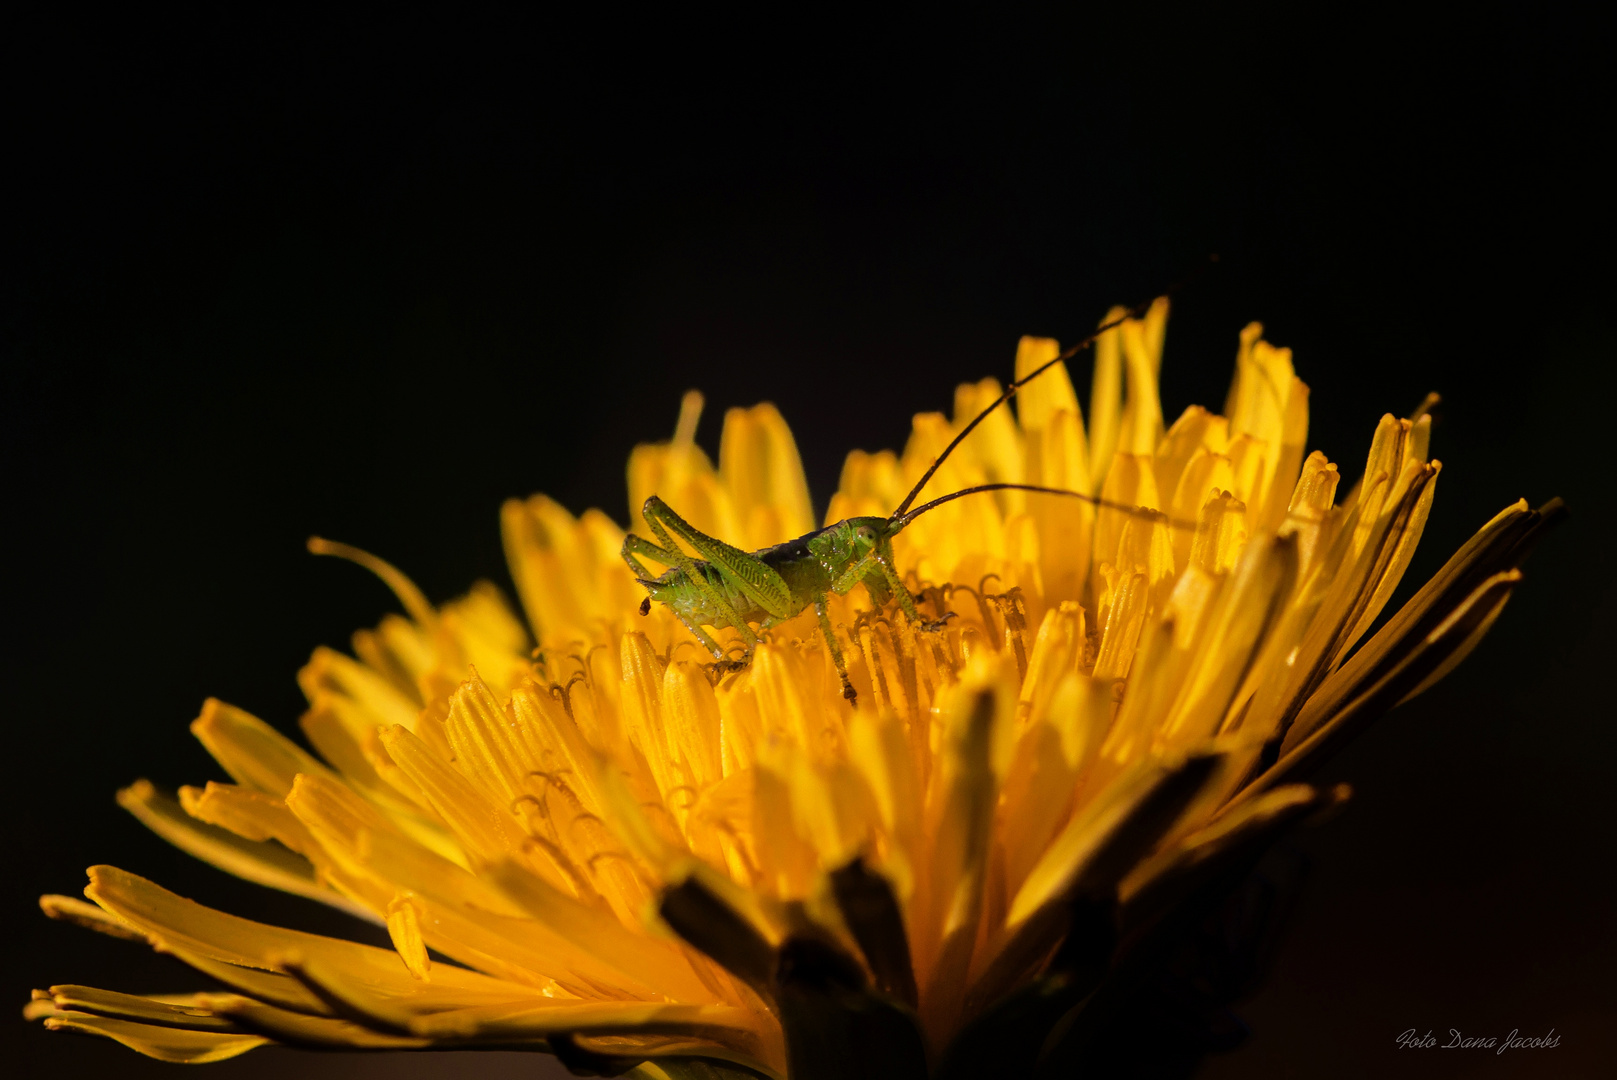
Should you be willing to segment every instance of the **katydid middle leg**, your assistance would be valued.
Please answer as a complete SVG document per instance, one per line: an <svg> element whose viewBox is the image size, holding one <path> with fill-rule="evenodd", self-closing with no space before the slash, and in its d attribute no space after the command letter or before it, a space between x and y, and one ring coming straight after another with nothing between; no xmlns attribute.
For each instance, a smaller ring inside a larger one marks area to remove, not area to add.
<svg viewBox="0 0 1617 1080"><path fill-rule="evenodd" d="M843 697L852 703L856 698L856 692L850 681L845 661L828 614L826 595L822 593L814 596L814 606L818 621L828 647L841 683Z"/></svg>

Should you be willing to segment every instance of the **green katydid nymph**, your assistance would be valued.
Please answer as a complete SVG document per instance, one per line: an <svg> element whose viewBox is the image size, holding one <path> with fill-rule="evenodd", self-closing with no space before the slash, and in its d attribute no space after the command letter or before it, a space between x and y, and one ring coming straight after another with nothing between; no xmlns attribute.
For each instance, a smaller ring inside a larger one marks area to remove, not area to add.
<svg viewBox="0 0 1617 1080"><path fill-rule="evenodd" d="M1004 392L956 435L889 517L859 517L843 520L787 542L748 553L697 530L654 494L646 500L641 513L657 543L629 534L620 553L648 594L639 610L648 615L653 602L665 604L711 654L722 671L746 667L759 641L758 633L794 617L812 605L841 682L843 696L851 702L857 698L826 605L829 594L843 595L862 583L878 609L894 599L910 623L931 632L942 628L950 613L931 621L923 618L894 564L892 538L919 516L955 498L999 490L1015 490L1076 498L1134 513L1138 507L1115 505L1086 492L1004 482L975 485L910 509L916 498L944 461L983 420L1030 381L1094 343L1105 332L1143 314L1146 304L1102 325L1097 331L1005 388ZM734 627L746 648L742 658L733 661L706 628ZM651 574L642 558L667 568L659 575ZM681 540L696 553L688 554L680 545Z"/></svg>

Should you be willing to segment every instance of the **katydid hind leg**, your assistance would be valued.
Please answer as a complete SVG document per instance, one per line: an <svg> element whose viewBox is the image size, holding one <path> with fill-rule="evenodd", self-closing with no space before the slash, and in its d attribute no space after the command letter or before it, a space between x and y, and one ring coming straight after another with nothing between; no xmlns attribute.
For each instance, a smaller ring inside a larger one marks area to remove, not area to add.
<svg viewBox="0 0 1617 1080"><path fill-rule="evenodd" d="M665 546L674 547L669 532L684 541L734 589L763 611L780 619L791 618L806 606L794 598L786 582L775 569L758 557L705 534L693 527L656 496L650 496L643 507L643 516Z"/></svg>
<svg viewBox="0 0 1617 1080"><path fill-rule="evenodd" d="M664 566L679 566L678 555L633 534L628 534L625 539L621 555L639 580L648 581L656 577L636 556L648 558ZM698 624L687 618L675 608L671 608L679 620L717 661L726 662L726 655L722 646L705 630ZM649 615L652 601L649 595L642 602L639 611L642 616Z"/></svg>
<svg viewBox="0 0 1617 1080"><path fill-rule="evenodd" d="M651 580L658 576L649 570L636 556L650 559L666 567L679 565L677 555L630 532L625 538L620 554L638 580Z"/></svg>
<svg viewBox="0 0 1617 1080"><path fill-rule="evenodd" d="M685 574L691 587L713 606L739 633L746 645L747 650L746 659L750 659L753 649L758 643L758 639L746 622L725 597L709 583L699 568L696 560L680 550L653 509L664 506L661 502L648 499L644 519L666 553ZM681 616L681 622L692 625ZM721 567L720 576L725 576ZM722 652L717 654L722 659Z"/></svg>

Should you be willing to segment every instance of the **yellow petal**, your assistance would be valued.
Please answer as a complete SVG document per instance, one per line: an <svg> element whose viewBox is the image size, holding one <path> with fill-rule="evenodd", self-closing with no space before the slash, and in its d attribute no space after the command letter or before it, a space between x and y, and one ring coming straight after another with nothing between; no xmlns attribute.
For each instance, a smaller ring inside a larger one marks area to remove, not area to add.
<svg viewBox="0 0 1617 1080"><path fill-rule="evenodd" d="M120 919L111 913L77 898L54 894L44 894L39 899L39 905L46 916L55 920L67 922L121 939L148 942L148 938L143 932Z"/></svg>
<svg viewBox="0 0 1617 1080"><path fill-rule="evenodd" d="M332 1017L313 1016L276 1007L251 998L232 994L202 994L197 997L218 1015L228 1017L241 1027L264 1035L284 1045L319 1050L349 1049L368 1050L393 1050L424 1049L431 1045L431 1040L384 1034L371 1030L349 1020Z"/></svg>
<svg viewBox="0 0 1617 1080"><path fill-rule="evenodd" d="M604 912L584 905L550 886L510 861L489 868L490 879L524 912L564 939L578 944L599 961L612 966L618 973L629 973L671 997L697 1003L716 1000L714 993L691 968L684 955L665 941L634 932Z"/></svg>
<svg viewBox="0 0 1617 1080"><path fill-rule="evenodd" d="M353 701L369 717L369 727L394 723L413 728L419 707L381 673L338 652L322 647L315 650L310 661L298 674L299 685L308 700L314 705L323 695L332 695Z"/></svg>
<svg viewBox="0 0 1617 1080"><path fill-rule="evenodd" d="M350 700L325 695L319 706L305 713L299 720L299 726L310 745L339 773L374 800L391 804L394 809L407 813L413 809L391 782L382 775L367 748L375 738L375 726L369 714Z"/></svg>
<svg viewBox="0 0 1617 1080"><path fill-rule="evenodd" d="M986 668L977 673L976 686L961 691L947 715L951 716L943 767L937 782L938 799L927 809L932 847L927 865L925 905L918 913L913 947L920 987L922 1026L936 1039L956 1024L963 1002L966 977L981 915L998 782L992 759L997 726L1008 734L1014 727L1015 699L1002 699L985 684Z"/></svg>
<svg viewBox="0 0 1617 1080"><path fill-rule="evenodd" d="M1119 901L1124 910L1124 924L1142 921L1145 912L1162 909L1172 897L1183 896L1202 875L1239 850L1260 850L1265 843L1290 822L1325 801L1347 798L1345 789L1325 794L1304 783L1276 788L1223 815L1137 865L1119 885Z"/></svg>
<svg viewBox="0 0 1617 1080"><path fill-rule="evenodd" d="M734 506L770 511L767 516L749 519L746 534L723 537L728 541L753 550L806 534L815 527L804 470L791 431L775 406L766 402L749 409L728 409L721 437L719 470Z"/></svg>
<svg viewBox="0 0 1617 1080"><path fill-rule="evenodd" d="M1093 557L1096 562L1116 563L1119 543L1127 523L1134 517L1134 513L1119 507L1138 507L1158 510L1160 501L1150 456L1120 451L1113 459L1101 491L1101 498L1108 503L1097 511Z"/></svg>
<svg viewBox="0 0 1617 1080"><path fill-rule="evenodd" d="M686 1034L750 1048L759 1046L757 1015L750 1010L730 1006L613 1002L590 1003L526 1003L455 1010L412 1019L411 1030L434 1039L522 1040L577 1033L671 1033Z"/></svg>
<svg viewBox="0 0 1617 1080"><path fill-rule="evenodd" d="M1086 894L1108 899L1125 873L1151 850L1179 819L1184 809L1218 772L1218 755L1204 755L1169 764L1141 760L1080 808L1050 846L1016 894L1002 927L992 927L986 945L973 960L971 999L977 1008L997 999L1046 956L1066 932L1069 900Z"/></svg>
<svg viewBox="0 0 1617 1080"><path fill-rule="evenodd" d="M413 977L425 981L430 977L430 960L421 931L420 905L408 894L401 893L389 904L386 923L390 938L406 968Z"/></svg>
<svg viewBox="0 0 1617 1080"><path fill-rule="evenodd" d="M721 719L718 702L703 666L687 661L676 661L668 665L663 675L663 702L665 729L669 750L693 783L697 794L723 778L723 771L720 759L720 737Z"/></svg>
<svg viewBox="0 0 1617 1080"><path fill-rule="evenodd" d="M462 684L451 698L445 729L457 766L482 788L488 798L508 806L525 793L525 778L540 766L524 736L523 723L513 714L508 714L489 687L473 670L472 678Z"/></svg>
<svg viewBox="0 0 1617 1080"><path fill-rule="evenodd" d="M294 777L299 774L331 775L327 768L259 718L211 697L205 702L202 713L191 725L191 731L225 770L237 783L257 789L277 798L284 798L291 789Z"/></svg>
<svg viewBox="0 0 1617 1080"><path fill-rule="evenodd" d="M1010 409L1002 407L985 414L973 434L956 452L968 448L991 480L1005 482L1026 482L1028 465L1023 449L1023 435ZM1002 397L1003 391L998 380L987 378L975 383L963 383L956 387L954 406L954 427L962 429ZM1022 493L1001 491L1000 505L1008 511L1021 509L1023 505ZM1041 378L1054 374L1053 370Z"/></svg>
<svg viewBox="0 0 1617 1080"><path fill-rule="evenodd" d="M1196 531L1187 559L1209 574L1218 575L1225 573L1234 567L1247 539L1247 506L1225 491L1216 493L1200 510Z"/></svg>
<svg viewBox="0 0 1617 1080"><path fill-rule="evenodd" d="M1032 496L1028 508L1036 522L1046 599L1054 601L1079 600L1089 573L1095 514L1094 506L1082 500L1048 496ZM1042 486L1087 493L1094 489L1082 423L1077 413L1060 410L1052 413L1041 430L1028 436L1028 482Z"/></svg>
<svg viewBox="0 0 1617 1080"><path fill-rule="evenodd" d="M1270 472L1265 482L1255 521L1260 529L1269 530L1277 528L1285 516L1290 495L1296 483L1306 447L1308 428L1309 387L1300 380L1293 377L1286 395L1280 427L1278 451L1272 460Z"/></svg>
<svg viewBox="0 0 1617 1080"><path fill-rule="evenodd" d="M1112 680L1127 677L1150 604L1150 583L1146 573L1136 573L1127 576L1122 582L1109 607L1093 674L1097 679Z"/></svg>
<svg viewBox="0 0 1617 1080"><path fill-rule="evenodd" d="M1192 405L1186 409L1168 430L1154 452L1154 472L1161 490L1166 493L1176 492L1185 469L1198 453L1225 454L1228 440L1228 421L1198 405Z"/></svg>
<svg viewBox="0 0 1617 1080"><path fill-rule="evenodd" d="M1424 485L1436 474L1429 466L1414 465L1399 497L1387 499L1388 478L1382 473L1357 502L1325 557L1317 561L1310 582L1297 592L1282 630L1289 636L1304 619L1307 627L1293 653L1288 653L1282 670L1277 670L1256 693L1251 710L1252 721L1272 731L1290 723L1307 698L1327 676L1345 638L1372 597L1373 583L1392 558L1398 537L1414 510ZM1367 527L1365 517L1375 517Z"/></svg>
<svg viewBox="0 0 1617 1080"><path fill-rule="evenodd" d="M1066 824L1077 782L1097 756L1113 713L1112 684L1068 671L1052 693L1048 709L1023 736L1007 776L1001 810L1001 841L1004 851L1006 901L1017 892L1057 832Z"/></svg>
<svg viewBox="0 0 1617 1080"><path fill-rule="evenodd" d="M123 1020L74 1011L58 1011L46 1018L43 1025L48 1029L74 1031L110 1038L146 1056L170 1063L201 1064L225 1060L266 1044L271 1040L255 1034L196 1031Z"/></svg>
<svg viewBox="0 0 1617 1080"><path fill-rule="evenodd" d="M1113 457L1118 445L1122 415L1122 335L1120 329L1115 328L1100 335L1093 348L1095 353L1090 404L1090 459L1094 481L1098 486L1109 474ZM1115 306L1105 314L1099 325L1115 323L1127 314L1127 308Z"/></svg>
<svg viewBox="0 0 1617 1080"><path fill-rule="evenodd" d="M1143 321L1130 319L1120 326L1127 379L1125 400L1119 438L1119 451L1146 456L1153 454L1163 434L1164 424L1157 384L1157 373L1160 362L1160 337L1154 342Z"/></svg>
<svg viewBox="0 0 1617 1080"><path fill-rule="evenodd" d="M1333 506L1335 493L1340 479L1339 470L1316 450L1303 463L1301 474L1293 490L1284 520L1277 528L1281 535L1296 535L1299 545L1299 568L1304 580L1312 572L1318 547L1322 540L1327 545L1331 539L1324 529L1324 523Z"/></svg>
<svg viewBox="0 0 1617 1080"><path fill-rule="evenodd" d="M239 966L166 944L162 947L170 955L240 995L288 1011L304 1015L328 1017L333 1015L331 1007L289 976L280 973Z"/></svg>
<svg viewBox="0 0 1617 1080"><path fill-rule="evenodd" d="M291 952L321 958L325 963L352 972L376 992L389 994L408 1001L446 1003L520 999L534 991L460 968L440 967L427 987L412 978L392 951L241 919L179 897L142 878L110 866L91 867L86 895L105 909L166 946L232 965L277 971L273 957Z"/></svg>
<svg viewBox="0 0 1617 1080"><path fill-rule="evenodd" d="M276 842L247 840L226 829L204 823L186 813L178 802L161 794L147 781L141 780L118 793L118 803L167 841L208 863L244 879L329 904L362 917L370 917L366 911L321 884L308 860Z"/></svg>
<svg viewBox="0 0 1617 1080"><path fill-rule="evenodd" d="M1410 652L1399 659L1370 686L1360 682L1334 685L1328 695L1323 687L1303 726L1293 724L1281 746L1281 758L1275 765L1242 792L1242 797L1253 797L1269 786L1299 775L1366 724L1450 670L1466 656L1496 618L1522 576L1516 569L1498 573L1481 584Z"/></svg>
<svg viewBox="0 0 1617 1080"><path fill-rule="evenodd" d="M795 755L789 746L779 745L762 754L754 770L752 819L750 823L762 891L780 898L799 899L808 893L817 868L818 854L799 829L793 803L792 774Z"/></svg>
<svg viewBox="0 0 1617 1080"><path fill-rule="evenodd" d="M850 720L848 731L852 761L865 778L882 819L883 830L900 845L907 858L913 858L919 851L921 823L921 789L909 732L902 721L890 713L874 714L861 710Z"/></svg>
<svg viewBox="0 0 1617 1080"><path fill-rule="evenodd" d="M540 644L558 644L593 637L601 622L620 618L637 603L632 575L617 556L623 533L598 511L588 511L578 519L548 497L536 495L524 501L508 500L501 510L501 530L507 558L522 606Z"/></svg>
<svg viewBox="0 0 1617 1080"><path fill-rule="evenodd" d="M1166 831L1182 808L1214 772L1215 757L1193 757L1176 765L1142 762L1086 804L1050 846L1015 897L1004 928L1011 934L1034 917L1040 910L1086 888L1113 882ZM1133 850L1125 852L1115 850L1120 842Z"/></svg>
<svg viewBox="0 0 1617 1080"><path fill-rule="evenodd" d="M1436 479L1441 470L1440 462L1431 462L1432 475L1421 490L1407 521L1398 535L1390 558L1375 584L1373 592L1353 630L1347 635L1342 646L1343 651L1352 647L1374 622L1401 581L1424 529L1436 489Z"/></svg>
<svg viewBox="0 0 1617 1080"><path fill-rule="evenodd" d="M56 1009L92 1013L97 1015L202 1031L240 1032L239 1028L227 1018L217 1016L193 995L173 995L163 1000L75 985L60 985L49 988L50 1000Z"/></svg>
<svg viewBox="0 0 1617 1080"><path fill-rule="evenodd" d="M422 791L439 817L446 822L469 855L480 861L495 861L521 850L522 834L516 820L506 807L491 804L481 796L466 777L432 753L422 741L406 729L396 726L383 732L382 741L393 760Z"/></svg>
<svg viewBox="0 0 1617 1080"><path fill-rule="evenodd" d="M1270 540L1266 537L1248 545L1233 576L1221 592L1214 609L1206 617L1208 621L1198 653L1182 690L1159 730L1159 746L1181 753L1216 734L1228 713L1230 704L1291 593L1296 574L1295 542L1286 539Z"/></svg>
<svg viewBox="0 0 1617 1080"><path fill-rule="evenodd" d="M1018 392L1016 400L1020 425L1026 431L1041 431L1049 426L1055 414L1063 411L1074 417L1082 417L1065 362L1056 364ZM1015 378L1020 381L1036 369L1060 355L1059 343L1053 339L1024 336L1019 340L1015 364Z"/></svg>

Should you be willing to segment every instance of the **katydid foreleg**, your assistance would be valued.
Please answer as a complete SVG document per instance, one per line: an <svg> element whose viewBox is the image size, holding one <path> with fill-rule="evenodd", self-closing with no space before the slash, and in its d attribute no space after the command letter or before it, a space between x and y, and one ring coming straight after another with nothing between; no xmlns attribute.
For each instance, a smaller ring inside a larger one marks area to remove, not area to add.
<svg viewBox="0 0 1617 1080"><path fill-rule="evenodd" d="M862 581L879 607L884 606L889 595L896 600L909 622L921 629L930 631L941 628L945 620L929 621L922 617L912 596L881 549L877 546L836 579L830 590L840 595L845 594Z"/></svg>

